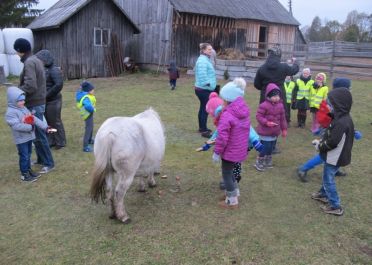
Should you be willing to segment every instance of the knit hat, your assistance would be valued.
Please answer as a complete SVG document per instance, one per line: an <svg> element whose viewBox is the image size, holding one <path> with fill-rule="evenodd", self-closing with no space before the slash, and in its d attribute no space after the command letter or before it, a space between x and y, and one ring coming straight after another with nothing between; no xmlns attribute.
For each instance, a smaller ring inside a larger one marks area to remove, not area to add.
<svg viewBox="0 0 372 265"><path fill-rule="evenodd" d="M89 92L94 89L94 87L90 82L86 81L85 81L81 83L81 89L85 92Z"/></svg>
<svg viewBox="0 0 372 265"><path fill-rule="evenodd" d="M216 113L216 111L218 108L218 107L223 105L223 100L219 97L217 93L213 92L209 95L209 99L206 105L206 109L207 113L213 117L216 117L218 113Z"/></svg>
<svg viewBox="0 0 372 265"><path fill-rule="evenodd" d="M280 95L280 93L279 88L274 88L274 89L270 91L267 95L268 98L270 98L274 96Z"/></svg>
<svg viewBox="0 0 372 265"><path fill-rule="evenodd" d="M302 71L302 73L309 72L307 73L311 74L311 72L310 68L304 68Z"/></svg>
<svg viewBox="0 0 372 265"><path fill-rule="evenodd" d="M17 101L22 101L26 99L25 94L20 94L17 99Z"/></svg>
<svg viewBox="0 0 372 265"><path fill-rule="evenodd" d="M324 73L318 73L315 78L315 80L318 80L323 82L324 85L326 82L326 74Z"/></svg>
<svg viewBox="0 0 372 265"><path fill-rule="evenodd" d="M275 46L273 47L272 47L268 49L268 53L269 55L273 55L279 57L281 57L281 49L279 47Z"/></svg>
<svg viewBox="0 0 372 265"><path fill-rule="evenodd" d="M351 87L351 80L347 78L335 78L333 81L333 88L345 88L350 89Z"/></svg>
<svg viewBox="0 0 372 265"><path fill-rule="evenodd" d="M15 50L20 53L25 53L31 51L31 46L30 42L26 39L22 38L18 38L14 43L13 47L14 49Z"/></svg>
<svg viewBox="0 0 372 265"><path fill-rule="evenodd" d="M220 95L221 98L228 102L231 102L235 101L238 97L242 97L244 96L244 92L246 85L246 83L244 79L242 78L235 78L234 81L230 82L229 82L221 88Z"/></svg>

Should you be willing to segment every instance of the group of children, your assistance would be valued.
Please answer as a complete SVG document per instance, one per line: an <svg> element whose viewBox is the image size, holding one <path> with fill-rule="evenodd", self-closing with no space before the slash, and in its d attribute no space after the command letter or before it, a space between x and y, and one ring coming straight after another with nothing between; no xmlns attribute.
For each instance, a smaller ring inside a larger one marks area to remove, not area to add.
<svg viewBox="0 0 372 265"><path fill-rule="evenodd" d="M260 104L256 113L257 125L257 133L250 125L249 108L244 100L245 82L242 78L238 78L222 87L220 94L211 93L206 108L209 115L213 118L216 129L211 138L201 147L196 151L206 151L215 143L214 152L212 158L214 162L221 162L221 168L223 181L219 184L225 191L223 200L218 203L223 208L237 209L240 192L238 184L241 178L241 164L246 158L250 149L254 146L259 153L254 167L260 172L273 167L272 158L272 152L275 146L278 136L282 135L284 139L287 135L287 123L284 104L293 104L298 110L298 128L304 128L308 108L311 112L313 117L312 132L322 138L312 141L319 153L298 169L297 173L302 180L306 176L306 172L317 165L324 164L322 183L320 190L311 195L312 199L325 203L321 208L326 213L341 216L344 211L340 204L340 200L337 193L334 177L340 172L338 167L348 165L351 160L351 152L353 144L354 134L357 139L350 113L352 102L352 97L350 91L350 80L345 78L336 78L333 83L334 89L328 93L325 74L321 73L316 76L315 81L311 81L310 69L306 68L294 85L288 76L285 86L288 97L285 103L280 99L280 88L274 83L267 84L265 101Z"/></svg>

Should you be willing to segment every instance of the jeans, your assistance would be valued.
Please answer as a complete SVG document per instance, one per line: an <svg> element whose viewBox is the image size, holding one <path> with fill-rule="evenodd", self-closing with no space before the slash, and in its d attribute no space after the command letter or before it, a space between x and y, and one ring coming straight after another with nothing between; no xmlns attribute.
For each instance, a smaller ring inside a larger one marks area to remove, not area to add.
<svg viewBox="0 0 372 265"><path fill-rule="evenodd" d="M319 165L324 163L324 160L320 157L319 153L311 158L301 166L300 167L299 169L302 171L306 171L305 172L314 168Z"/></svg>
<svg viewBox="0 0 372 265"><path fill-rule="evenodd" d="M223 159L221 159L222 161L221 165L222 175L225 185L226 193L227 197L236 197L237 195L237 183L233 173L233 171L235 167L235 162L231 162Z"/></svg>
<svg viewBox="0 0 372 265"><path fill-rule="evenodd" d="M32 140L29 141L21 144L18 144L16 145L18 150L19 160L19 167L22 174L27 173L31 168L31 162L32 144Z"/></svg>
<svg viewBox="0 0 372 265"><path fill-rule="evenodd" d="M85 121L85 131L83 141L83 148L87 147L92 141L93 131L94 123L93 116L93 112Z"/></svg>
<svg viewBox="0 0 372 265"><path fill-rule="evenodd" d="M207 122L208 114L206 110L206 105L209 99L209 96L212 91L201 89L196 88L195 91L195 93L198 98L200 102L199 112L198 113L199 131L202 132L206 131L208 130L207 126Z"/></svg>
<svg viewBox="0 0 372 265"><path fill-rule="evenodd" d="M261 140L262 146L263 144L263 148L262 150L259 154L259 157L263 157L267 155L272 155L272 152L274 148L276 145L277 140L271 141L267 141Z"/></svg>
<svg viewBox="0 0 372 265"><path fill-rule="evenodd" d="M339 208L340 206L340 199L339 199L336 187L335 179L335 175L339 168L338 166L334 166L327 163L324 163L323 177L322 182L322 186L319 191L322 195L327 197L330 204L333 208Z"/></svg>
<svg viewBox="0 0 372 265"><path fill-rule="evenodd" d="M47 137L46 132L36 126L35 127L35 137L36 137L34 141L35 149L37 157L37 163L39 163L45 166L50 167L54 167L54 162L52 154L49 145ZM34 106L29 108L30 111L38 118L43 121L44 121L44 119L45 105L40 105L38 106Z"/></svg>

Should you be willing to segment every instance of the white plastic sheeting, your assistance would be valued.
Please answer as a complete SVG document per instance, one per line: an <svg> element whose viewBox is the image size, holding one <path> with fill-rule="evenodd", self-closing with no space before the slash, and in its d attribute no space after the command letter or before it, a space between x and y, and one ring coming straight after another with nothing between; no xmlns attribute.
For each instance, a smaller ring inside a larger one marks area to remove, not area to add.
<svg viewBox="0 0 372 265"><path fill-rule="evenodd" d="M16 54L7 54L7 56L9 67L9 71L11 75L19 76L21 73L23 69L23 64L20 60L20 57Z"/></svg>
<svg viewBox="0 0 372 265"><path fill-rule="evenodd" d="M31 30L26 28L4 28L2 32L3 32L3 36L5 44L5 53L9 55L10 54L16 54L16 52L13 48L14 43L16 39L21 38L27 39L30 43L31 45L31 49L33 49L34 45L34 41L33 34Z"/></svg>
<svg viewBox="0 0 372 265"><path fill-rule="evenodd" d="M7 56L6 54L1 54L0 52L0 66L3 66L4 68L5 77L7 77L9 74L9 66Z"/></svg>
<svg viewBox="0 0 372 265"><path fill-rule="evenodd" d="M5 45L3 35L2 30L0 30L0 54L4 54L5 52Z"/></svg>

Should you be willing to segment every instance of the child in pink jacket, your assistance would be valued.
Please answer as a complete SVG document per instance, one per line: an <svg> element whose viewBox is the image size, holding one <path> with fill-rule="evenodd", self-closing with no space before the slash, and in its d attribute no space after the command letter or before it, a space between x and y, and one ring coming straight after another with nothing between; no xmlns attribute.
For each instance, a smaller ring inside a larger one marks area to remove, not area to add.
<svg viewBox="0 0 372 265"><path fill-rule="evenodd" d="M218 135L216 139L213 157L213 162L218 162L222 159L221 168L226 190L226 195L225 200L219 202L219 207L236 209L238 206L238 189L236 180L234 177L233 172L235 163L244 161L247 157L248 152L247 150L250 127L249 107L245 102L243 97L246 84L243 78L237 78L232 82L227 83L220 91L220 96L224 101L224 107L217 125Z"/></svg>

